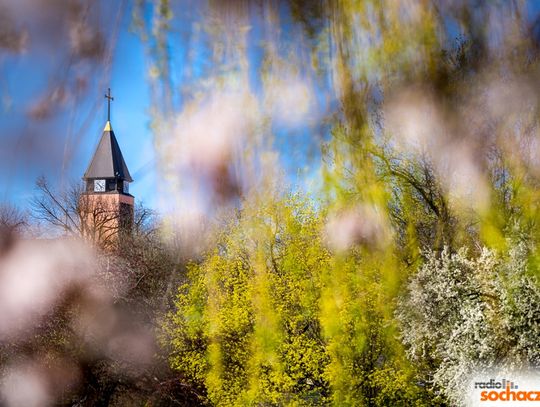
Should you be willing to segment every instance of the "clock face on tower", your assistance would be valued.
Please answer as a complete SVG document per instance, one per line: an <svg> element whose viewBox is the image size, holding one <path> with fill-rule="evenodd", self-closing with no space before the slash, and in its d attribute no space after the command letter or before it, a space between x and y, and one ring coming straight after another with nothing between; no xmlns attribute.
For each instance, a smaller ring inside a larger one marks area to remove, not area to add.
<svg viewBox="0 0 540 407"><path fill-rule="evenodd" d="M94 180L94 191L97 192L105 192L105 184L106 186L105 180Z"/></svg>

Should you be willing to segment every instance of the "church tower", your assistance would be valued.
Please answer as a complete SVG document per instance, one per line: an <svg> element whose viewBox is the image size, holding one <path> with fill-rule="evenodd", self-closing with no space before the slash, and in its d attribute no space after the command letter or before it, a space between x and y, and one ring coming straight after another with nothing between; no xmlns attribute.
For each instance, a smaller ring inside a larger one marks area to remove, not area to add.
<svg viewBox="0 0 540 407"><path fill-rule="evenodd" d="M134 198L129 192L129 184L133 181L125 162L110 121L110 103L113 99L109 90L105 96L108 100L108 119L104 128L101 138L83 178L85 189L82 194L79 206L83 235L88 240L104 248L119 248L122 238L130 234L133 225L134 211Z"/></svg>

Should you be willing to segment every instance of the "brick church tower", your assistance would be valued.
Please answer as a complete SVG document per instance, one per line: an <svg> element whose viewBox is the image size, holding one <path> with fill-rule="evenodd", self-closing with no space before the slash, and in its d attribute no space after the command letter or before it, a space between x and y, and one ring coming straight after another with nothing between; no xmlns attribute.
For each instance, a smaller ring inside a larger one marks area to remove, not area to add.
<svg viewBox="0 0 540 407"><path fill-rule="evenodd" d="M104 97L108 98L108 118L99 143L87 169L83 177L85 188L81 196L79 207L83 236L87 240L106 249L118 249L121 240L130 234L133 225L134 211L134 198L129 192L129 184L133 181L124 159L110 122L110 103L112 99L109 88L108 94Z"/></svg>

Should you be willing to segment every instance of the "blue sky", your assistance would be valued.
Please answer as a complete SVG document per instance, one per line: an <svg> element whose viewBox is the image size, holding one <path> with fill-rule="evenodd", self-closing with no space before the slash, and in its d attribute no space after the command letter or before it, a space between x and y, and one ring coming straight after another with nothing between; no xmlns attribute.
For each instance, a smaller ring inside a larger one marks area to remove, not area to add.
<svg viewBox="0 0 540 407"><path fill-rule="evenodd" d="M154 205L154 194L150 193L155 181L155 172L151 171L154 160L152 137L149 127L148 105L149 101L145 59L143 45L137 35L130 31L131 11L124 8L110 72L81 68L80 75L88 77L85 94L78 100L71 99L50 117L42 120L29 119L29 111L40 96L45 94L54 79L66 74L64 54L50 55L47 48L33 47L21 55L0 55L0 65L4 80L0 83L3 103L0 108L0 138L5 146L0 152L0 200L9 201L20 206L26 206L28 200L35 192L33 184L39 175L45 175L55 187L60 188L70 182L78 182L83 174L101 135L106 119L106 100L104 96L107 87L111 87L114 98L111 117L114 130L132 175L136 180L131 190L134 195L141 197L150 206ZM112 9L111 15L116 18L116 10Z"/></svg>
<svg viewBox="0 0 540 407"><path fill-rule="evenodd" d="M104 33L107 45L115 45L110 72L106 66L84 62L74 63L65 51L66 45L65 33L55 32L44 21L50 20L53 27L58 26L56 10L40 10L49 16L28 8L31 0L12 0L9 4L19 27L29 30L31 40L25 52L18 54L0 52L0 199L26 208L30 198L35 194L34 183L38 176L45 175L53 186L59 188L80 180L99 140L106 118L106 104L104 93L110 86L115 99L112 105L112 125L130 171L135 181L129 191L149 207L158 207L157 194L160 175L156 172L153 135L150 128L151 97L148 78L149 60L145 46L138 36L130 30L132 12L129 1L102 1L100 8L92 9L92 15ZM186 0L176 12L175 25L171 28L178 39L170 47L172 79L177 88L196 80L209 69L204 39L194 39L195 15L189 13L198 5L197 0ZM292 184L303 177L312 178L317 177L318 139L313 137L314 131L323 137L327 129L308 124L291 128L275 127L276 143L281 153L282 164ZM261 26L254 24L250 38L250 85L254 92L260 91L257 73L261 63L261 53L257 43ZM32 119L30 113L38 101L56 88L63 83L67 96L56 96L59 108L39 119ZM314 83L318 109L327 109L329 103L326 91L332 85L324 79ZM536 16L540 8L540 1L528 1L530 16ZM292 30L292 24L283 13L282 30ZM175 110L180 111L183 100L177 96ZM198 55L187 62L188 49ZM310 152L316 157L312 162L307 158Z"/></svg>
<svg viewBox="0 0 540 407"><path fill-rule="evenodd" d="M69 55L53 44L32 40L23 54L0 54L0 68L4 78L0 85L3 102L0 106L0 137L5 146L0 152L0 199L24 207L35 193L34 182L40 175L46 176L53 187L61 189L73 182L79 182L98 142L106 120L106 89L111 86L113 97L111 123L134 181L129 191L147 206L157 207L157 194L160 175L156 173L152 133L150 129L150 95L148 46L131 30L132 12L128 2L103 3L107 14L99 16L99 25L104 31L108 46L115 47L110 72L106 67L83 62L72 64ZM172 80L177 88L196 81L213 67L208 64L207 45L204 36L196 39L192 31L196 24L196 13L191 13L189 8L176 10L177 14L172 31L181 40L172 42L170 46ZM312 125L291 128L277 128L277 144L283 149L282 162L292 181L307 168L306 151L317 154L318 150L313 148ZM64 84L68 99L48 116L37 120L29 113L40 99L59 83ZM260 91L257 75L261 62L259 27L254 26L250 38L250 86L255 93ZM16 16L23 19L21 26L32 26L41 16L21 14ZM175 100L175 109L180 111L183 100L177 93ZM195 54L188 65L185 60L189 46ZM80 95L75 90L81 80L85 83ZM285 21L284 26L287 31L291 22ZM30 28L31 39L37 34ZM118 35L115 40L115 29L116 25ZM189 1L181 4L197 4Z"/></svg>

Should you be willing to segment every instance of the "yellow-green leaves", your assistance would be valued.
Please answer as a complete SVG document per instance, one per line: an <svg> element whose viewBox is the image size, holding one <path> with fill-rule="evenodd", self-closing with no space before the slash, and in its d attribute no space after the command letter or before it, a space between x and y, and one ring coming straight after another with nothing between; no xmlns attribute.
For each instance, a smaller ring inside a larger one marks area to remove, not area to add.
<svg viewBox="0 0 540 407"><path fill-rule="evenodd" d="M265 199L253 198L253 202L246 202L241 214L229 223L219 239L216 250L210 253L200 265L191 265L190 284L181 289L176 305L178 311L169 318L168 331L173 347L170 366L195 380L206 390L209 402L222 406L269 405L311 406L316 405L354 406L368 404L382 385L390 393L393 383L372 382L369 378L392 361L392 373L407 378L406 364L400 363L402 353L393 341L395 336L391 321L393 289L384 274L396 267L394 257L377 250L377 257L370 258L367 251L354 249L349 253L331 253L324 243L324 209L316 210L298 196L278 197L266 195ZM393 398L406 404L420 390L411 388L409 395L400 393ZM400 390L416 384L396 383Z"/></svg>

